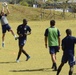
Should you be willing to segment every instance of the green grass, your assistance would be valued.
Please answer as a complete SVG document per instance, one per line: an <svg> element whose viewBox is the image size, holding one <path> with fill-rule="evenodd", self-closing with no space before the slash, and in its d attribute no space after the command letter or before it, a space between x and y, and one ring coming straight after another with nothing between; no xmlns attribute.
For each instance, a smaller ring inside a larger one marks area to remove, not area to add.
<svg viewBox="0 0 76 75"><path fill-rule="evenodd" d="M47 27L49 27L49 21L29 21L28 23L32 29L32 34L28 36L28 38L26 44L24 48L31 57L29 61L26 62L25 60L26 58L22 53L20 60L20 62L19 63L15 63L16 57L17 57L18 49L18 41L15 41L13 35L12 37L11 33L6 32L8 33L6 33L5 42L5 46L3 49L1 46L1 39L0 42L0 74L3 75L56 75L56 72L53 72L51 68L52 62L51 63L51 58L49 54L48 49L45 48L44 41L44 32ZM65 38L65 31L67 28L71 28L73 32L73 35L76 36L76 21L74 20L56 20L56 27L60 30L61 34L61 41L64 36ZM65 72L65 75L69 75L68 74L69 67L67 63L63 68L60 74L60 75L64 75ZM10 22L10 24L15 33L16 33L17 26L23 22ZM61 59L62 54L62 50L60 48L60 52L57 55L57 65L59 66ZM74 73L76 73L76 65L74 68ZM0 30L0 39L2 36L2 34ZM0 29L1 31L1 27L0 25ZM76 52L75 53L76 55Z"/></svg>

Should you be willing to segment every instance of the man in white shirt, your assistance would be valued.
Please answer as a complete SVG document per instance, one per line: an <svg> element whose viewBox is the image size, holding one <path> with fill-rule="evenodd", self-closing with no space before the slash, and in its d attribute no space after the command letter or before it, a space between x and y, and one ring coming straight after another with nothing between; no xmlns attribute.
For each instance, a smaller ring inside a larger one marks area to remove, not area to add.
<svg viewBox="0 0 76 75"><path fill-rule="evenodd" d="M3 6L0 14L0 17L2 29L2 47L4 47L4 38L7 30L10 31L15 38L16 39L17 38L10 26L8 22L7 17L10 12L8 8L8 6L4 7ZM5 13L4 11L5 7L7 12Z"/></svg>

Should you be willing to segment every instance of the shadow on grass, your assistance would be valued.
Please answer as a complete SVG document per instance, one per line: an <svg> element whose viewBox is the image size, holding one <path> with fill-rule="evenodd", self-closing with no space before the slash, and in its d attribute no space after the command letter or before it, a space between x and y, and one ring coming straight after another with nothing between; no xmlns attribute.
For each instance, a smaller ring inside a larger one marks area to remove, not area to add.
<svg viewBox="0 0 76 75"><path fill-rule="evenodd" d="M0 62L0 64L6 64L13 63L17 63L14 61L15 62L11 61L10 61L8 62Z"/></svg>
<svg viewBox="0 0 76 75"><path fill-rule="evenodd" d="M10 72L48 72L52 71L51 68L43 68L39 69L33 69L21 70L10 70Z"/></svg>

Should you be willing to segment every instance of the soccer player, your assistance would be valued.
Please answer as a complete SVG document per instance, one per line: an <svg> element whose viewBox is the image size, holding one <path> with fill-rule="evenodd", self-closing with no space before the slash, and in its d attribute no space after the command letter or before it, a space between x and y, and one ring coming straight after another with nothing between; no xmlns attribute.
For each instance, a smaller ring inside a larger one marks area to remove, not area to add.
<svg viewBox="0 0 76 75"><path fill-rule="evenodd" d="M2 29L2 47L4 47L4 38L7 30L10 31L15 38L16 40L16 36L13 31L9 25L7 18L7 17L10 12L8 8L8 6L4 7L3 6L0 14L0 17ZM7 11L5 14L4 8L6 8L6 12Z"/></svg>
<svg viewBox="0 0 76 75"><path fill-rule="evenodd" d="M55 75L59 75L60 72L65 63L67 63L67 61L70 67L69 74L67 75L72 75L73 73L73 67L75 63L74 56L74 49L76 42L76 38L72 36L72 32L71 29L66 29L66 36L62 41L62 46L63 54L61 63L59 67L58 68L57 74Z"/></svg>
<svg viewBox="0 0 76 75"><path fill-rule="evenodd" d="M56 53L59 52L60 46L60 34L59 30L55 27L55 20L51 20L50 23L50 27L48 27L45 31L45 35L44 33L45 39L45 46L47 49L47 43L48 41L49 51L50 55L51 53L52 64L53 62L52 69L55 71L57 71L56 56Z"/></svg>
<svg viewBox="0 0 76 75"><path fill-rule="evenodd" d="M27 62L30 57L23 48L25 44L27 39L27 35L30 35L31 33L31 29L27 24L27 20L25 19L23 19L23 24L19 25L17 28L17 33L19 36L18 40L19 42L19 50L18 55L16 61L17 62L19 62L19 58L20 58L22 52L27 58L26 59Z"/></svg>

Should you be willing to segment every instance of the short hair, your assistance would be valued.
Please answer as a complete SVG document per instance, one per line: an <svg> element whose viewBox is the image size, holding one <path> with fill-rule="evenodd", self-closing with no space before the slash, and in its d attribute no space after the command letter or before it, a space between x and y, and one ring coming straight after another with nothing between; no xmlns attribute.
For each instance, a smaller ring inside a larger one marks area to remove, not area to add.
<svg viewBox="0 0 76 75"><path fill-rule="evenodd" d="M71 29L66 29L66 33L67 35L71 35L72 33Z"/></svg>
<svg viewBox="0 0 76 75"><path fill-rule="evenodd" d="M27 22L27 20L25 19L23 19L23 23L24 21Z"/></svg>
<svg viewBox="0 0 76 75"><path fill-rule="evenodd" d="M50 22L51 26L54 26L55 24L55 20L51 20Z"/></svg>

